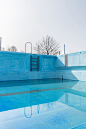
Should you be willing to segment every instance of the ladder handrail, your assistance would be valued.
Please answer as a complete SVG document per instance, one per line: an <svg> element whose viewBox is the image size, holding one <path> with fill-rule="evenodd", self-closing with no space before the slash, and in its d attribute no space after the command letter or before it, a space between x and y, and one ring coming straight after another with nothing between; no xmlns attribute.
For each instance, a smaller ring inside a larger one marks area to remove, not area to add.
<svg viewBox="0 0 86 129"><path fill-rule="evenodd" d="M25 45L25 54L26 52L26 44L29 43L31 44L31 55L32 53L32 43L30 42L26 42Z"/></svg>

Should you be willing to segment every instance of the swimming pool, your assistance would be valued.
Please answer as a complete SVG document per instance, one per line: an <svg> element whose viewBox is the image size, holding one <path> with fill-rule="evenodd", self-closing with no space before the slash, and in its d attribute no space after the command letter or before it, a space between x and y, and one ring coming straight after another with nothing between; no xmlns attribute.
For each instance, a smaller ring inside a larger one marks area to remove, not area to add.
<svg viewBox="0 0 86 129"><path fill-rule="evenodd" d="M86 82L74 81L67 80L51 79L46 79L44 80L18 81L0 82L0 129L30 129L28 128L35 129L67 129L71 128L76 129L86 128Z"/></svg>

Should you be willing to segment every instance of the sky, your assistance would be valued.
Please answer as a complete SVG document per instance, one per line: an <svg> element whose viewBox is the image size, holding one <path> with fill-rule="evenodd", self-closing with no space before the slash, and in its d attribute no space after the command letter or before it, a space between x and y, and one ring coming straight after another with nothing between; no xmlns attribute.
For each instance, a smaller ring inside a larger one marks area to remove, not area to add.
<svg viewBox="0 0 86 129"><path fill-rule="evenodd" d="M0 0L0 37L2 37L2 47L4 47L6 49L11 46L16 46L19 52L20 51L22 50L25 51L25 43L27 42L31 42L33 47L34 47L36 42L41 41L43 37L45 37L48 35L52 37L59 43L60 43L60 50L62 54L64 50L64 43L65 45L65 52L66 54L69 53L81 51L86 51L86 0ZM30 52L30 46L28 43L27 48L27 52Z"/></svg>

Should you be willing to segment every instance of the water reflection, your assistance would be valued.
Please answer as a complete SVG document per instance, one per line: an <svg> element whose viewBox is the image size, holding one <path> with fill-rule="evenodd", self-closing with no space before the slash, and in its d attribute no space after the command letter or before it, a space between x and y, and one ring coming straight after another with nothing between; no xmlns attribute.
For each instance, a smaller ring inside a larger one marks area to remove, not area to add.
<svg viewBox="0 0 86 129"><path fill-rule="evenodd" d="M32 114L32 106L30 107L25 107L24 110L24 116L27 118L31 118ZM31 113L30 114L29 116L27 112Z"/></svg>
<svg viewBox="0 0 86 129"><path fill-rule="evenodd" d="M34 105L30 107L30 106L24 108L24 115L26 118L30 118L35 115L48 112L48 111L57 110L62 108L67 107L66 105L61 103L57 101L53 102L37 105Z"/></svg>
<svg viewBox="0 0 86 129"><path fill-rule="evenodd" d="M66 91L64 98L65 96L65 104L62 103L57 101L52 102L48 103L41 104L32 106L25 107L24 110L24 116L27 118L31 118L32 115L38 114L50 111L60 109L64 107L67 107L68 103L68 94Z"/></svg>
<svg viewBox="0 0 86 129"><path fill-rule="evenodd" d="M33 118L31 117L37 114L45 113L49 111L57 110L61 110L63 108L71 107L77 109L81 111L86 112L86 85L85 87L86 82L67 81L63 81L61 84L61 82L57 84L58 83L47 84L41 85L41 89L40 86L40 85L35 86L35 89L39 91L40 89L40 92L35 92L26 94L12 95L0 97L0 121L8 120L13 119L19 118L22 117L29 118ZM51 90L46 90L42 92L42 91L45 86L45 89L49 89ZM52 90L50 89L55 89L53 88L57 88L57 90ZM34 89L33 86L32 88Z"/></svg>
<svg viewBox="0 0 86 129"><path fill-rule="evenodd" d="M65 104L68 105L68 93L66 91L65 96Z"/></svg>
<svg viewBox="0 0 86 129"><path fill-rule="evenodd" d="M69 106L84 112L86 112L86 98L82 96L77 96L76 94L72 93L73 94L66 92L64 92L64 95L60 97L57 101L50 102L42 104L34 105L30 107L31 106L27 107L27 112L25 107L24 109L24 114L26 118L31 118L31 116L32 116L36 114L44 113L49 111L56 110L67 107ZM29 117L28 116L29 114Z"/></svg>
<svg viewBox="0 0 86 129"><path fill-rule="evenodd" d="M50 102L36 105L29 106L21 108L13 109L7 111L1 112L0 113L0 122L9 120L16 119L23 117L30 119L31 118L35 115L40 115L38 114L44 113L55 110L59 110L64 109L69 107L69 106L84 112L86 112L86 98L81 96L77 96L77 95L66 92L64 92L64 95L60 97L57 101ZM54 98L53 100L55 100Z"/></svg>

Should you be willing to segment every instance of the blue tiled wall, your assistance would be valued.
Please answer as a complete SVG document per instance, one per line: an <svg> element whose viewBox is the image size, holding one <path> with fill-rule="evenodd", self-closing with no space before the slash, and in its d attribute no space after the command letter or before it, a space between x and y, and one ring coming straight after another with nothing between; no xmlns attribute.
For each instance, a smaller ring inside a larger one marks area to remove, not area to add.
<svg viewBox="0 0 86 129"><path fill-rule="evenodd" d="M33 79L39 79L52 78L56 78L56 72L55 63L57 59L57 57L55 56L39 55L38 54L39 58L39 71L31 71L30 66L30 58L31 54L27 53L10 52L3 51L1 51L0 54L0 81L16 80L20 80ZM32 55L35 56L35 54Z"/></svg>
<svg viewBox="0 0 86 129"><path fill-rule="evenodd" d="M32 54L32 56L39 56L39 71L31 71L31 64L30 60L31 54L27 53L10 52L2 51L0 53L0 81L17 80L37 79L57 78L62 78L63 75L63 79L67 79L76 80L86 81L86 52L80 52L69 54L68 55L68 67L65 67L65 55L61 55L57 57L58 56L44 55L40 55Z"/></svg>

